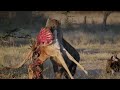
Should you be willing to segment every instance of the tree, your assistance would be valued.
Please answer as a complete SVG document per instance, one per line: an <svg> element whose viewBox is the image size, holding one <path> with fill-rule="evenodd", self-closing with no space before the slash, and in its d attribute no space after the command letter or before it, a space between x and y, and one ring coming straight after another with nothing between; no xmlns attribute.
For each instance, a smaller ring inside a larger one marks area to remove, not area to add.
<svg viewBox="0 0 120 90"><path fill-rule="evenodd" d="M108 16L114 11L104 11L103 14L104 12L103 22L103 26L104 30L107 30L106 25L107 20Z"/></svg>

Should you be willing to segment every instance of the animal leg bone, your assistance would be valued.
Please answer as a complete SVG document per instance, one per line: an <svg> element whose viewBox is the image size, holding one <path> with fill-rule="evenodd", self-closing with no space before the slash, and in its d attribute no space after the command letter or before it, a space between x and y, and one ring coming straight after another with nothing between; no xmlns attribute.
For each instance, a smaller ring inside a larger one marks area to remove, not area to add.
<svg viewBox="0 0 120 90"><path fill-rule="evenodd" d="M78 67L82 69L85 73L86 74L88 75L88 73L84 68L84 67L77 62L67 51L65 48L64 49L66 53L72 62L73 61L77 66L78 64Z"/></svg>
<svg viewBox="0 0 120 90"><path fill-rule="evenodd" d="M58 52L57 53L57 57L61 63L63 67L64 67L71 79L74 79L67 66L62 56L60 51Z"/></svg>

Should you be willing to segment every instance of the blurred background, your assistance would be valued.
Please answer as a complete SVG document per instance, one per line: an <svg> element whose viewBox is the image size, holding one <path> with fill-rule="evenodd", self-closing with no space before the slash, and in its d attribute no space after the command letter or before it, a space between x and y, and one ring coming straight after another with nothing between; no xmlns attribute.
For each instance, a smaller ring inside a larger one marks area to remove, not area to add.
<svg viewBox="0 0 120 90"><path fill-rule="evenodd" d="M30 36L35 37L36 35L40 30L40 28L45 26L46 21L48 17L56 19L60 21L61 23L61 27L63 31L64 32L73 31L80 31L83 33L87 32L87 33L91 34L95 33L100 34L96 36L99 38L103 38L101 37L101 33L103 37L103 32L104 33L106 37L106 34L111 34L109 35L113 37L117 35L115 34L119 34L120 25L120 12L116 11L0 11L0 38L5 37L5 34L10 34L7 36L16 37L28 37ZM103 40L100 40L100 43L104 43L105 41ZM115 43L114 40L111 39L112 43Z"/></svg>
<svg viewBox="0 0 120 90"><path fill-rule="evenodd" d="M75 77L78 78L98 78L102 79L111 78L120 78L119 74L117 77L111 76L104 73L106 64L106 60L110 58L114 53L117 53L119 58L120 56L120 12L118 11L0 11L0 63L0 67L12 66L17 64L23 60L23 54L27 51L33 37L34 39L40 30L40 28L45 26L46 22L49 17L55 19L59 20L61 23L61 29L63 32L63 36L71 45L75 47L78 52L79 52L81 59L80 63L88 70L90 74L89 76L85 76L83 72L78 70L77 71ZM25 66L15 70L0 71L0 75L2 74L6 74L9 76L7 77L0 77L3 78L14 78L11 76L16 76L16 78L28 78L27 75L27 67ZM47 62L49 63L45 63L47 70L45 70L45 75L44 73L45 78L54 78L54 76L52 72L52 67L50 63L50 61Z"/></svg>

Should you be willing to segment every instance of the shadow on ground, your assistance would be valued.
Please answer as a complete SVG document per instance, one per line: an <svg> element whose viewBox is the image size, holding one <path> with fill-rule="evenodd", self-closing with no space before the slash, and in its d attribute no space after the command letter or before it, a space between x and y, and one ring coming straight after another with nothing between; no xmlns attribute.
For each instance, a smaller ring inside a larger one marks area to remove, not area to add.
<svg viewBox="0 0 120 90"><path fill-rule="evenodd" d="M81 70L77 70L75 76L73 76L77 79L98 79L96 78L100 76L99 75L103 74L103 70L101 69L95 69L93 70L86 70L88 71L88 75L84 75L86 74L82 71Z"/></svg>

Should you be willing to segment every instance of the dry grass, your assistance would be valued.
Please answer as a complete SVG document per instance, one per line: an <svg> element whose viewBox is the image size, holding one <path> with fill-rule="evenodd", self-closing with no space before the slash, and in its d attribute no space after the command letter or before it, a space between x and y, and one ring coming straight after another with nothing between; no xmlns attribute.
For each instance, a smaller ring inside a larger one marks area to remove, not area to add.
<svg viewBox="0 0 120 90"><path fill-rule="evenodd" d="M106 60L110 58L114 53L117 53L119 58L120 56L120 40L118 39L119 35L119 31L118 33L116 33L113 31L109 31L105 32L99 31L92 33L94 32L85 32L82 30L74 30L76 31L72 31L65 33L64 34L65 39L70 43L78 50L81 57L81 61L80 63L88 70L89 74L89 76L83 76L85 75L81 73L83 72L77 71L78 75L77 73L76 77L81 78L98 79L120 79L119 74L119 73L115 75L112 75L106 74L105 69L106 64ZM69 33L69 38L68 36ZM82 74L79 74L80 73Z"/></svg>
<svg viewBox="0 0 120 90"><path fill-rule="evenodd" d="M120 29L119 25L107 25L108 31L103 30L102 25L103 16L101 13L95 12L94 13L92 12L74 13L74 10L73 12L68 14L71 16L75 16L73 18L71 17L69 18L69 22L71 22L72 24L68 24L68 30L64 31L64 38L73 46L77 49L80 55L81 59L80 63L88 70L89 74L87 77L82 71L77 69L75 76L75 78L80 79L87 79L85 78L94 79L120 79L120 78L119 74L113 75L106 74L105 71L106 60L112 56L114 52L119 54L118 57L120 57L120 33L119 29ZM15 65L19 63L24 59L23 55L26 51L28 47L28 45L22 45L24 46L14 47L0 46L0 68L7 66ZM3 79L26 79L28 78L27 73L27 62L26 64L22 66L23 67L17 69L1 70L0 73L0 78ZM43 26L43 23L39 23L44 21L46 20L40 19L43 18L41 15L41 18L37 18L35 19L32 25L25 24L25 25L21 26L25 28L25 29L28 28L28 32L32 32L32 36L33 36L37 35L35 33L39 31L40 27ZM50 79L54 78L54 76L51 62L49 61L50 60L46 61L44 65L45 69L43 73L45 79ZM65 15L57 12L53 12L49 11L50 12L44 12L45 14L45 16L49 16L57 19L61 21L63 28L66 23L65 21L66 17ZM119 15L120 17L120 13L118 12L110 15L107 20L107 24L113 24L118 23L120 22ZM6 23L1 24L0 31L0 37L2 32L7 32L4 30L10 30L20 25L16 25L16 23L10 24L10 23L6 21ZM84 16L87 16L87 24L85 25L81 24L84 22ZM73 22L78 24L74 25L73 26ZM24 23L24 18L23 21ZM94 24L93 22L94 20Z"/></svg>
<svg viewBox="0 0 120 90"><path fill-rule="evenodd" d="M87 77L82 71L77 69L76 73L74 77L77 79L88 79L86 78L93 79L120 79L119 74L113 75L106 74L105 71L106 60L110 58L114 53L118 53L118 57L120 57L120 41L119 37L120 38L119 34L120 34L118 31L111 30L107 31L99 31L99 30L95 32L89 31L85 31L80 29L78 30L64 32L64 37L70 44L76 48L80 55L81 59L80 63L88 70L89 75ZM23 56L23 55L26 51L28 47L28 45L22 45L24 46L14 47L0 46L0 68L2 68L6 66L15 65L22 61L24 57ZM18 69L2 70L0 72L0 78L3 79L3 78L12 79L13 77L17 79L17 78L22 79L26 79L28 78L27 73L27 63L20 68ZM45 79L53 79L54 77L54 75L51 62L49 61L50 60L46 61L44 65L45 69L43 73Z"/></svg>
<svg viewBox="0 0 120 90"><path fill-rule="evenodd" d="M29 61L24 64L26 65L24 65L21 67L17 69L3 69L4 67L8 67L17 65L24 60L25 54L25 53L29 51L28 47L29 47L28 45L24 45L24 46L17 47L13 47L1 46L0 49L0 56L1 54L0 59L0 70L1 68L0 74L0 78L3 79L28 79L27 70L27 65L31 62ZM53 77L54 75L52 74L53 70L51 66L49 59L44 65L44 67L46 67L43 72L44 76L44 78L48 79L48 77L51 78L55 78Z"/></svg>

